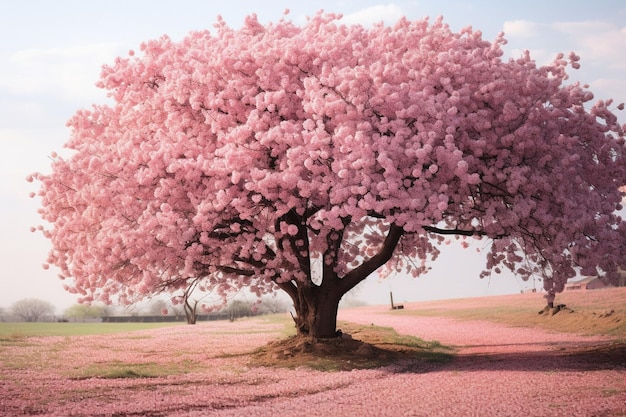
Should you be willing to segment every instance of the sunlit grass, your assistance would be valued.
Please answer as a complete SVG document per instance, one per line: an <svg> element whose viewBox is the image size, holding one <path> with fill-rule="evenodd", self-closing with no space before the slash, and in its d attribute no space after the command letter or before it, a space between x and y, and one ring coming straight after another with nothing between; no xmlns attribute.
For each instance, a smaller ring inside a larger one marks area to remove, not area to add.
<svg viewBox="0 0 626 417"><path fill-rule="evenodd" d="M296 334L296 330L294 320L289 314L285 313L279 313L275 314L272 314L260 316L258 317L264 322L270 324L278 324L283 326L282 336L287 337L292 336Z"/></svg>

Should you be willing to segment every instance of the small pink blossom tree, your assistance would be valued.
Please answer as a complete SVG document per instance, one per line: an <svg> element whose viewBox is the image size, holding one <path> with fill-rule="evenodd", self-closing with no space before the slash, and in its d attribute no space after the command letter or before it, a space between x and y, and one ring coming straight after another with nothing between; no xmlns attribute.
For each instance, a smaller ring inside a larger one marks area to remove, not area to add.
<svg viewBox="0 0 626 417"><path fill-rule="evenodd" d="M240 29L231 29L219 18L214 32L194 32L178 43L164 37L141 44L141 55L133 52L103 69L100 84L115 102L79 111L69 122L73 134L66 146L74 152L67 160L55 155L51 173L33 175L41 184L42 216L52 227L40 228L53 244L47 263L57 265L70 290L88 299L127 301L159 291L216 289L224 296L245 286L260 294L282 289L293 299L298 333L321 337L335 336L337 305L344 294L375 271L408 271L418 277L439 254L439 244L450 237L491 239L484 275L505 267L526 279L539 274L551 301L577 271L616 280L618 267L625 268L626 227L617 214L623 194L617 188L625 183L624 130L611 110L612 100L589 104L593 97L587 86L567 83L566 67L579 67L577 55L559 56L550 65L538 67L527 52L516 60L502 60L503 34L490 43L469 27L454 34L441 20L400 21L394 26L344 26L336 15L319 14L300 27L286 20L263 26L251 15Z"/></svg>

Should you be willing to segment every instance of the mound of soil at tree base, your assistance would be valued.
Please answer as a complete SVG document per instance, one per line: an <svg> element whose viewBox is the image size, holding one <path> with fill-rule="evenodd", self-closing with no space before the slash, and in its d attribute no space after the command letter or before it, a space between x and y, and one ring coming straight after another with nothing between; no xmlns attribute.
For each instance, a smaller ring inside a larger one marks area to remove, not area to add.
<svg viewBox="0 0 626 417"><path fill-rule="evenodd" d="M253 354L251 364L265 366L278 366L290 368L305 366L320 369L333 368L340 370L355 368L368 368L373 366L372 362L383 359L387 356L385 352L372 345L344 336L327 339L317 339L305 336L294 336L274 341L263 347Z"/></svg>
<svg viewBox="0 0 626 417"><path fill-rule="evenodd" d="M295 336L274 341L254 352L249 363L254 366L284 367L294 369L300 367L306 367L319 370L332 371L375 368L392 364L413 369L417 367L429 368L433 364L445 362L451 359L450 350L440 345L433 345L416 338L409 340L402 336L395 334L391 337L386 333L389 329L380 329L373 326L365 331L354 328L367 341L357 340L351 334L339 332L338 338L319 339L303 336Z"/></svg>

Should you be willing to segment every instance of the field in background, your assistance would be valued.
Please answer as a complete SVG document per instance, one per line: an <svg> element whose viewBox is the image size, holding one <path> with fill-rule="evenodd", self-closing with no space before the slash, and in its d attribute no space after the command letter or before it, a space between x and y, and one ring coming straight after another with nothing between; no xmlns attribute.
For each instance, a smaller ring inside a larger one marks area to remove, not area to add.
<svg viewBox="0 0 626 417"><path fill-rule="evenodd" d="M183 323L102 323L63 322L61 323L55 322L38 322L34 323L20 322L0 322L0 341L10 339L29 337L64 336L80 336L109 334L151 329L183 325Z"/></svg>
<svg viewBox="0 0 626 417"><path fill-rule="evenodd" d="M538 313L547 305L541 293L532 293L498 296L405 303L403 310L394 310L391 314L439 317L447 317L470 320L486 320L517 327L537 327L554 331L592 335L605 335L626 339L626 287L592 290L577 290L567 291L557 295L555 304L564 304L567 308L554 315Z"/></svg>
<svg viewBox="0 0 626 417"><path fill-rule="evenodd" d="M591 335L603 335L626 338L626 287L608 289L567 291L557 295L556 304L565 304L567 308L555 315L538 314L546 304L541 293L532 293L496 296L404 303L404 309L389 311L390 314L442 317L448 317L471 320L485 320L518 327L538 327L550 330ZM110 334L175 326L186 326L183 322L169 323L83 323L79 322L59 323L54 322L40 323L10 323L0 322L0 341L14 338L40 336L79 336L105 334ZM293 323L288 313L262 316L263 321L283 324L286 329L284 335L293 335Z"/></svg>

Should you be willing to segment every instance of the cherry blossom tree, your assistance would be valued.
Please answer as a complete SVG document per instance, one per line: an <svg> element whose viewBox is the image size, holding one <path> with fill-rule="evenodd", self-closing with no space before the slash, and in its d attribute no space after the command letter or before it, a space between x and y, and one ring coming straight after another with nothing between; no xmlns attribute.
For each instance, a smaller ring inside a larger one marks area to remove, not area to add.
<svg viewBox="0 0 626 417"><path fill-rule="evenodd" d="M455 33L441 20L400 20L393 26L342 25L340 16L320 13L299 27L286 19L263 25L252 15L236 30L219 18L213 31L193 32L178 43L165 36L142 44L141 50L104 67L99 85L109 93L112 103L78 111L68 123L72 130L67 158L54 154L51 173L33 175L41 184L42 218L52 226L38 226L53 245L47 263L57 266L69 289L87 300L128 301L158 292L183 292L192 284L198 291L216 289L223 297L245 286L259 295L283 289L293 300L298 333L321 337L335 336L337 306L343 295L375 271L384 276L391 271L405 271L417 276L426 272L448 238L487 240L485 275L508 268L522 278L541 277L550 302L576 272L615 280L619 267L626 268L623 250L626 228L618 214L623 193L617 189L625 183L624 128L617 121L612 100L592 102L593 95L584 84L568 83L567 68L579 68L579 56L559 54L550 65L538 66L527 51L517 59L503 60L504 34L489 42L469 27Z"/></svg>

